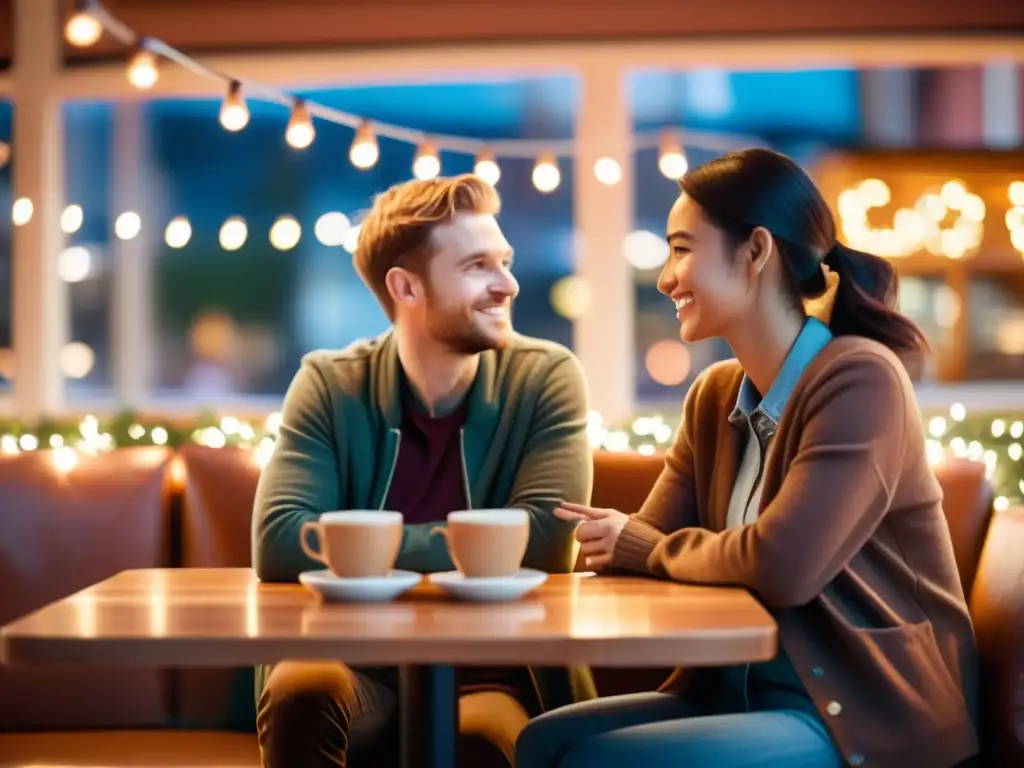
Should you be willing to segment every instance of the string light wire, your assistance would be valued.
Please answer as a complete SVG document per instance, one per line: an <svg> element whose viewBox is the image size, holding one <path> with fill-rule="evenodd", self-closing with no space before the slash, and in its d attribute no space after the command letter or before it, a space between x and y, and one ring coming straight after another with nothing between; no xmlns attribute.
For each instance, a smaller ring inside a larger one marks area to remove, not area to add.
<svg viewBox="0 0 1024 768"><path fill-rule="evenodd" d="M395 124L375 121L301 97L256 81L223 72L208 66L159 39L137 33L112 14L100 2L89 2L86 9L111 36L126 46L143 48L199 76L223 81L226 90L234 80L239 82L248 98L256 98L291 108L301 99L313 117L356 130L369 123L377 136L415 145L429 141L437 150L472 155L488 152L501 157L536 159L538 155L547 153L560 159L573 157L576 153L575 139L550 140L514 139L484 140L454 135L434 134ZM686 131L686 144L713 152L728 152L739 147L764 146L765 142L757 137L739 134ZM664 130L635 133L632 139L632 150L658 149L663 143Z"/></svg>

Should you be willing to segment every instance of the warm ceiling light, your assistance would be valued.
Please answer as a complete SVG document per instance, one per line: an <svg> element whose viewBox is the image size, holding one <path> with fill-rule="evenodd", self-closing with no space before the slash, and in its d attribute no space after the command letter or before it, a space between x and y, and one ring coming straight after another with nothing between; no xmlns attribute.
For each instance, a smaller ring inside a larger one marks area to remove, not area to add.
<svg viewBox="0 0 1024 768"><path fill-rule="evenodd" d="M241 82L233 80L230 84L227 95L222 105L219 116L220 123L227 131L236 132L242 130L248 123L250 119L250 114L241 91Z"/></svg>
<svg viewBox="0 0 1024 768"><path fill-rule="evenodd" d="M77 47L89 47L98 42L102 35L103 28L99 21L90 13L85 11L77 11L70 16L65 26L65 37L68 43Z"/></svg>

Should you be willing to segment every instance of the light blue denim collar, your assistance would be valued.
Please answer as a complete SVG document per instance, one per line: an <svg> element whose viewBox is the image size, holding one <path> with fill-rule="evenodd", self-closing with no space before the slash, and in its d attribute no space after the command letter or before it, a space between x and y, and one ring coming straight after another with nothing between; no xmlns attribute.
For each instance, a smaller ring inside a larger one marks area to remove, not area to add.
<svg viewBox="0 0 1024 768"><path fill-rule="evenodd" d="M833 336L827 325L815 318L809 316L789 352L777 376L763 399L750 379L744 375L739 391L737 402L728 420L736 426L744 427L749 423L759 430L773 434L777 428L783 411L799 379L821 350L832 340Z"/></svg>

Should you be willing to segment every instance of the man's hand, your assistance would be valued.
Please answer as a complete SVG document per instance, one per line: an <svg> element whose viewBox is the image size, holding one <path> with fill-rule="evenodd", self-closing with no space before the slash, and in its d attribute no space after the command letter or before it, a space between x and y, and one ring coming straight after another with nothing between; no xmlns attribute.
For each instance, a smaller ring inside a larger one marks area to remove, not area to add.
<svg viewBox="0 0 1024 768"><path fill-rule="evenodd" d="M555 510L555 515L566 521L578 521L582 523L576 528L575 538L581 544L580 551L584 555L586 566L596 571L607 567L611 561L616 542L630 516L616 510L596 508L572 503L563 502Z"/></svg>

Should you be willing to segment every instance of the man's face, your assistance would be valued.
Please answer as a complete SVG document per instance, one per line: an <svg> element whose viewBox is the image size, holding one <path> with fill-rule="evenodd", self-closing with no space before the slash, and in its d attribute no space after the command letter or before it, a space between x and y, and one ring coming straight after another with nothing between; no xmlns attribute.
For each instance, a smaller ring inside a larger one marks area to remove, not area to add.
<svg viewBox="0 0 1024 768"><path fill-rule="evenodd" d="M465 213L456 215L451 222L438 226L431 235L432 255L429 260L423 282L423 300L416 309L418 319L434 339L460 354L474 354L490 349L500 348L506 344L512 330L510 312L511 300L519 293L519 285L511 272L512 250L493 215Z"/></svg>

